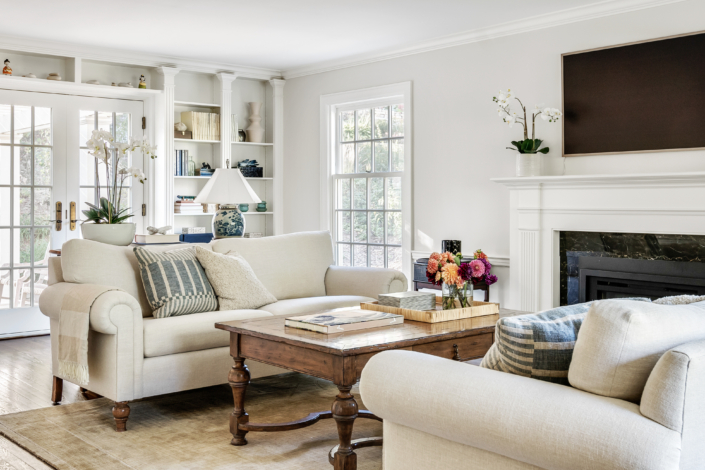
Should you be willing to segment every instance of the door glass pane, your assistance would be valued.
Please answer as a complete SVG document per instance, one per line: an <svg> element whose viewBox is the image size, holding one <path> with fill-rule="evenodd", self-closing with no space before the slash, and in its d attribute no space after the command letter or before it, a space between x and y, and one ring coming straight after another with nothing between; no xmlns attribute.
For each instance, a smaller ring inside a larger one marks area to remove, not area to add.
<svg viewBox="0 0 705 470"><path fill-rule="evenodd" d="M107 112L98 112L98 124L97 129L107 131L113 133L113 113ZM85 144L85 142L81 142L81 144Z"/></svg>
<svg viewBox="0 0 705 470"><path fill-rule="evenodd" d="M14 144L21 144L32 145L32 140L31 111L31 107L27 106L14 106Z"/></svg>
<svg viewBox="0 0 705 470"><path fill-rule="evenodd" d="M14 225L30 226L31 224L32 207L31 198L31 188L16 188L14 190L14 199L13 203L14 209Z"/></svg>
<svg viewBox="0 0 705 470"><path fill-rule="evenodd" d="M11 202L10 196L11 194L11 188L7 187L0 187L0 226L10 226Z"/></svg>
<svg viewBox="0 0 705 470"><path fill-rule="evenodd" d="M80 182L81 185L91 185L91 186L95 184L95 164L96 158L88 154L88 149L81 149L79 152L80 164L79 162Z"/></svg>
<svg viewBox="0 0 705 470"><path fill-rule="evenodd" d="M0 184L5 185L9 185L11 182L11 171L10 167L11 161L11 146L0 146Z"/></svg>
<svg viewBox="0 0 705 470"><path fill-rule="evenodd" d="M12 271L8 270L0 270L0 309L5 309L10 308L10 294L12 283L11 274L12 276Z"/></svg>
<svg viewBox="0 0 705 470"><path fill-rule="evenodd" d="M79 145L84 146L88 139L90 139L92 132L95 128L95 111L89 111L81 110L79 113Z"/></svg>
<svg viewBox="0 0 705 470"><path fill-rule="evenodd" d="M131 127L130 122L130 114L126 113L115 113L116 128L115 137L117 142L125 143L129 143L130 139L130 131Z"/></svg>
<svg viewBox="0 0 705 470"><path fill-rule="evenodd" d="M13 253L13 266L16 267L26 265L31 262L31 247L32 243L31 236L31 228L14 228Z"/></svg>
<svg viewBox="0 0 705 470"><path fill-rule="evenodd" d="M360 267L367 267L367 245L353 245L353 266Z"/></svg>
<svg viewBox="0 0 705 470"><path fill-rule="evenodd" d="M50 244L50 228L34 228L34 265L47 265L48 251Z"/></svg>
<svg viewBox="0 0 705 470"><path fill-rule="evenodd" d="M34 153L34 185L51 185L52 169L51 163L52 161L51 148L41 147L36 147Z"/></svg>
<svg viewBox="0 0 705 470"><path fill-rule="evenodd" d="M14 146L14 184L25 185L31 185L32 167L31 169L32 161L32 147L28 146Z"/></svg>
<svg viewBox="0 0 705 470"><path fill-rule="evenodd" d="M34 210L34 226L50 225L51 214L51 188L34 188L34 202L33 206Z"/></svg>
<svg viewBox="0 0 705 470"><path fill-rule="evenodd" d="M52 145L52 131L51 112L51 108L45 108L35 107L34 126L34 141L35 145L45 145L49 146Z"/></svg>
<svg viewBox="0 0 705 470"><path fill-rule="evenodd" d="M11 229L7 228L2 228L4 229L0 229L0 268L9 268L11 265ZM3 295L5 294L3 291Z"/></svg>
<svg viewBox="0 0 705 470"><path fill-rule="evenodd" d="M11 143L11 111L12 107L9 105L0 104L0 143Z"/></svg>

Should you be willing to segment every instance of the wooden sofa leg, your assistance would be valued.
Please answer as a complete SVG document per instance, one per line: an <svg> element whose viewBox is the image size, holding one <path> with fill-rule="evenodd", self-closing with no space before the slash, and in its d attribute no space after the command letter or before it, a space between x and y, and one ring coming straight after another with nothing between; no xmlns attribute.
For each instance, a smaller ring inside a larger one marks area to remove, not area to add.
<svg viewBox="0 0 705 470"><path fill-rule="evenodd" d="M52 394L52 403L55 405L59 405L61 401L62 397L63 387L63 379L55 376L53 377Z"/></svg>
<svg viewBox="0 0 705 470"><path fill-rule="evenodd" d="M112 409L112 413L114 417L117 432L122 432L126 431L126 423L128 419L130 412L130 408L126 401L124 402L116 402Z"/></svg>

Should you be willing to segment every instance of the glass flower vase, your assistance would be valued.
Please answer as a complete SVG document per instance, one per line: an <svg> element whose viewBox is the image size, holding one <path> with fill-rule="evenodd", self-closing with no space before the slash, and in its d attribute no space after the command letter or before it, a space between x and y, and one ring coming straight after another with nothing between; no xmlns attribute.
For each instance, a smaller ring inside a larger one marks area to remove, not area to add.
<svg viewBox="0 0 705 470"><path fill-rule="evenodd" d="M442 309L445 310L455 309L456 307L455 301L458 296L458 289L456 285L451 285L444 283L442 285Z"/></svg>
<svg viewBox="0 0 705 470"><path fill-rule="evenodd" d="M473 293L474 287L472 281L467 281L461 288L457 288L457 297L461 308L471 307L473 303Z"/></svg>

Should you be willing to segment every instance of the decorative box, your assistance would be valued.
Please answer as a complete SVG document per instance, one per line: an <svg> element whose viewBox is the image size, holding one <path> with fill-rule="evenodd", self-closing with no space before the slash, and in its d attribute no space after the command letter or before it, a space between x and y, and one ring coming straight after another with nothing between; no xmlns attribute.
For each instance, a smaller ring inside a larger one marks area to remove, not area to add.
<svg viewBox="0 0 705 470"><path fill-rule="evenodd" d="M263 167L244 166L239 168L244 177L254 177L259 178L263 177Z"/></svg>
<svg viewBox="0 0 705 470"><path fill-rule="evenodd" d="M380 294L378 297L379 305L393 307L415 310L431 310L436 308L436 294L414 291L413 291L388 294Z"/></svg>
<svg viewBox="0 0 705 470"><path fill-rule="evenodd" d="M460 308L456 299L456 304L457 308L446 310L442 310L442 297L437 297L436 302L436 306L434 310L421 310L409 309L380 305L378 301L372 302L365 302L361 303L360 307L365 310L371 310L402 315L407 320L428 323L437 323L489 315L495 315L499 313L499 304L486 302L473 301L472 306L464 308Z"/></svg>
<svg viewBox="0 0 705 470"><path fill-rule="evenodd" d="M183 132L175 130L174 133L174 138L181 139L192 139L192 131L183 131Z"/></svg>

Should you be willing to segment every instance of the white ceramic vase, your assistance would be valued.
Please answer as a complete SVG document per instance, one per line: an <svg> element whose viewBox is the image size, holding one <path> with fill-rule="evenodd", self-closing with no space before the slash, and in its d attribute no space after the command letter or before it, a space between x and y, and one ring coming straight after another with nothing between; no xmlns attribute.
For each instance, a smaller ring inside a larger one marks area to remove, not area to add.
<svg viewBox="0 0 705 470"><path fill-rule="evenodd" d="M136 229L136 223L106 224L85 223L81 225L81 231L84 239L91 240L107 244L121 246L126 246L133 243Z"/></svg>
<svg viewBox="0 0 705 470"><path fill-rule="evenodd" d="M516 177L540 176L541 172L541 154L518 154L516 156Z"/></svg>
<svg viewBox="0 0 705 470"><path fill-rule="evenodd" d="M261 125L261 119L260 112L262 103L258 102L248 102L250 124L246 130L248 142L259 143L263 143L264 131Z"/></svg>

